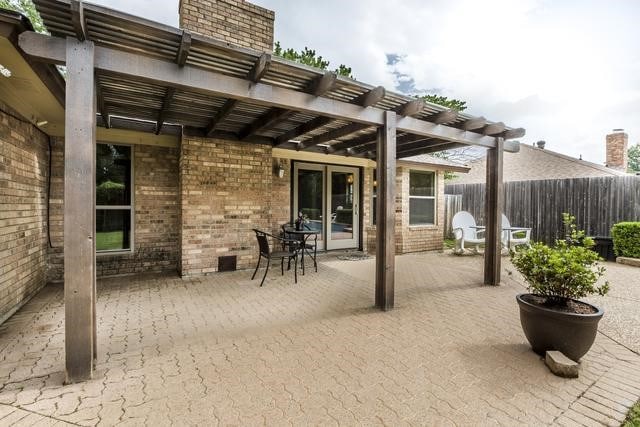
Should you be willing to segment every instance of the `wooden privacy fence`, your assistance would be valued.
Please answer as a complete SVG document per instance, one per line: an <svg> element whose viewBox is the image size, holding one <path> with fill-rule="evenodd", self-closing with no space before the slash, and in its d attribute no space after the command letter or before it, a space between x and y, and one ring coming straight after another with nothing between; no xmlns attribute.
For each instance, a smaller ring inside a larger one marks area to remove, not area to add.
<svg viewBox="0 0 640 427"><path fill-rule="evenodd" d="M444 233L444 238L451 238L453 234L452 225L452 221L453 215L462 209L462 194L445 194L444 203L445 220Z"/></svg>
<svg viewBox="0 0 640 427"><path fill-rule="evenodd" d="M504 186L505 192L505 213L513 226L532 227L532 239L549 243L564 235L561 214L567 212L575 215L578 227L585 230L590 236L610 236L611 227L616 223L622 221L640 221L640 176L616 176L612 177L580 178L547 180L507 182ZM479 224L484 224L485 184L450 184L445 186L445 194L450 195L461 195L461 210L466 210L473 214ZM447 218L447 230L450 226L452 212Z"/></svg>

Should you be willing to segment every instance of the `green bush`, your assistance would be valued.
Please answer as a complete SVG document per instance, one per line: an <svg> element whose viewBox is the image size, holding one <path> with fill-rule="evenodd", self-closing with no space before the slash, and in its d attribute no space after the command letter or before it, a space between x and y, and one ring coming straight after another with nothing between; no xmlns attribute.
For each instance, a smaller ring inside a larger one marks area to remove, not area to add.
<svg viewBox="0 0 640 427"><path fill-rule="evenodd" d="M549 303L565 304L569 298L574 299L579 299L592 294L604 295L609 291L608 281L597 287L596 282L603 276L605 269L598 265L599 255L590 249L594 244L593 239L586 237L584 231L578 230L575 224L575 217L568 214L562 214L567 232L565 240L557 240L554 246L550 247L542 243L534 243L529 247L522 248L511 252L511 258L515 267L525 278L528 283L530 292L534 294L546 297Z"/></svg>
<svg viewBox="0 0 640 427"><path fill-rule="evenodd" d="M640 222L621 222L614 225L612 229L612 233L614 248L616 255L620 256L636 258L640 258Z"/></svg>

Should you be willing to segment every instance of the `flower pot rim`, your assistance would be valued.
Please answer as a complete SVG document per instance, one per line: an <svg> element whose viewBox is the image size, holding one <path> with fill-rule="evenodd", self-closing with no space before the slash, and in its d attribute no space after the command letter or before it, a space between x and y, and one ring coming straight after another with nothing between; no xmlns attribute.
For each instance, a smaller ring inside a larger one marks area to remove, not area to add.
<svg viewBox="0 0 640 427"><path fill-rule="evenodd" d="M566 312L564 311L555 310L539 305L533 304L529 302L524 300L522 297L527 295L531 295L539 297L543 297L543 296L530 293L521 293L516 295L516 298L519 304L538 310L546 312L550 314L571 316L581 318L599 318L603 316L604 310L599 307L584 301L568 298L569 300L583 304L589 305L597 310L595 313L587 314Z"/></svg>

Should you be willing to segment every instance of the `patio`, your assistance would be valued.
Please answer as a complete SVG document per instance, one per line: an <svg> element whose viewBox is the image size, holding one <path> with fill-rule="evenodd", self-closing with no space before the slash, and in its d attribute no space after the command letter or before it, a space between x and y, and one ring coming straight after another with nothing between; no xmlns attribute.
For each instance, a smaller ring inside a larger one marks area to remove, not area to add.
<svg viewBox="0 0 640 427"><path fill-rule="evenodd" d="M122 423L131 425L208 424L262 425L311 424L469 425L504 424L618 425L628 408L640 395L640 357L600 333L592 350L583 360L580 379L568 380L553 376L526 343L520 327L514 295L523 291L522 285L507 274L503 274L504 287L482 286L481 257L454 257L447 254L425 253L396 257L396 310L384 312L375 309L373 296L375 260L341 261L334 254L320 257L319 272L303 275L295 286L291 274L270 274L263 289L250 280L251 270L187 279L164 275L145 275L99 280L97 306L99 351L94 381L64 386L64 315L62 286L50 285L0 328L0 423L20 425L70 423L85 425ZM626 334L637 326L631 313L636 291L629 286L632 267L609 265L613 291L603 304L621 310L616 316L606 314L602 330L637 351L637 338Z"/></svg>

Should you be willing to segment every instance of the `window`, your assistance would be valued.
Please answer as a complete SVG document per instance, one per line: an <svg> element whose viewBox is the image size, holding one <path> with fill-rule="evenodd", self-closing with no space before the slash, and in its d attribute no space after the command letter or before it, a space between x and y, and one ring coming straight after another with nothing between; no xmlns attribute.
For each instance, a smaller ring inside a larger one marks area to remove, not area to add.
<svg viewBox="0 0 640 427"><path fill-rule="evenodd" d="M372 215L371 213L372 221L372 225L376 225L377 205L377 176L376 169L373 169L372 191Z"/></svg>
<svg viewBox="0 0 640 427"><path fill-rule="evenodd" d="M430 225L435 224L435 173L424 171L410 171L409 206L409 225Z"/></svg>
<svg viewBox="0 0 640 427"><path fill-rule="evenodd" d="M96 248L97 252L120 251L129 251L132 247L132 151L130 146L126 146L106 144L97 144L96 171Z"/></svg>

